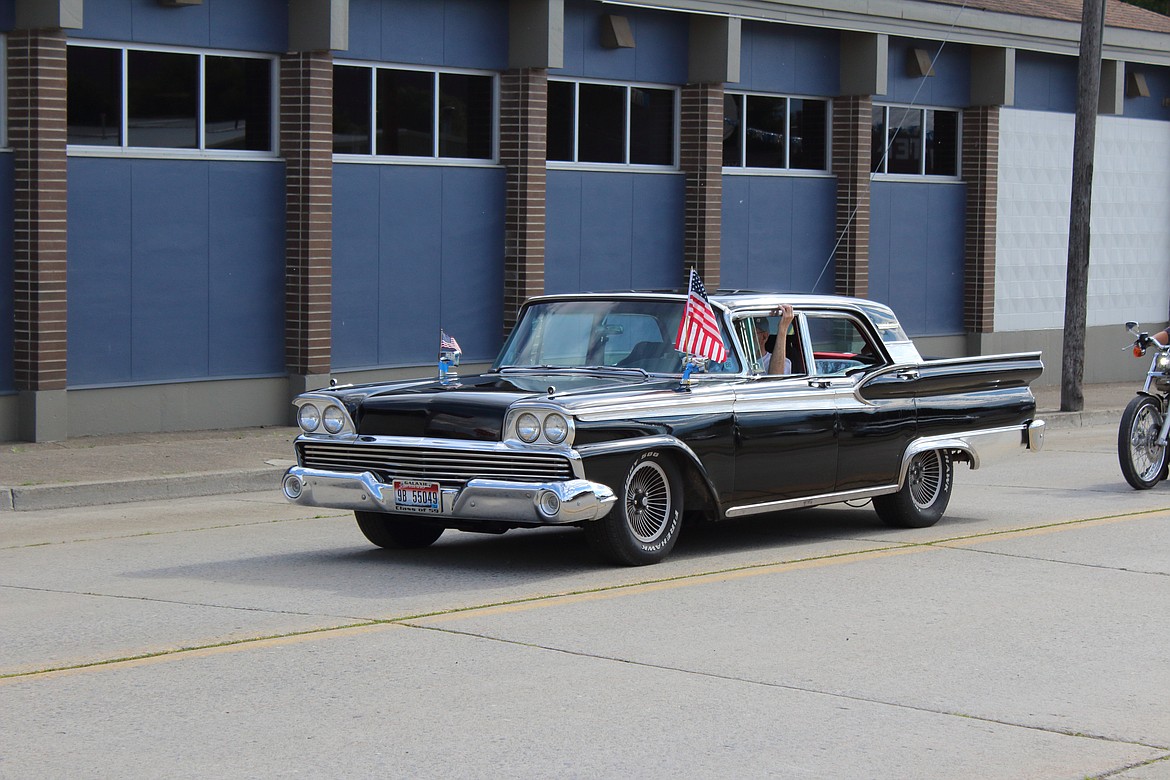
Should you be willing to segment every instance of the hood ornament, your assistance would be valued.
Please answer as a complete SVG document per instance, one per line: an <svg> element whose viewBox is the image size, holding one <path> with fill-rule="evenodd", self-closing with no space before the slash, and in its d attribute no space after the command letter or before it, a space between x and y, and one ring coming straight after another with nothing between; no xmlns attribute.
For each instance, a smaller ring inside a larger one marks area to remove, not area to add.
<svg viewBox="0 0 1170 780"><path fill-rule="evenodd" d="M438 356L438 376L440 384L445 385L458 378L456 370L460 362L462 352L456 340L440 329L440 344Z"/></svg>

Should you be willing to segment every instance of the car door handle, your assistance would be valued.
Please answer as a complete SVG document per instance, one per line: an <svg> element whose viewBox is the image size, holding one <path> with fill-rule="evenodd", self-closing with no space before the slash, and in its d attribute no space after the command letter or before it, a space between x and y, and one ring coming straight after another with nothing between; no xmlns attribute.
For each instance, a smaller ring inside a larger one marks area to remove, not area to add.
<svg viewBox="0 0 1170 780"><path fill-rule="evenodd" d="M831 380L825 379L810 379L808 383L810 387L815 388L828 388L832 386Z"/></svg>
<svg viewBox="0 0 1170 780"><path fill-rule="evenodd" d="M920 374L918 370L913 368L908 368L896 372L895 375L898 379L909 381L915 380L919 378Z"/></svg>

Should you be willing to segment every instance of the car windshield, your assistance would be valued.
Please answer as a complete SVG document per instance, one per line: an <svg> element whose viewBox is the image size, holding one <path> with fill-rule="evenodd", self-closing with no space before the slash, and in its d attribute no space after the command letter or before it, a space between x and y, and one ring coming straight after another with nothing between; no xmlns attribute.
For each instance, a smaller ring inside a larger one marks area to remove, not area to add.
<svg viewBox="0 0 1170 780"><path fill-rule="evenodd" d="M541 302L528 306L497 360L493 368L564 367L603 367L640 369L650 373L680 374L684 356L673 348L684 306L682 301L589 299ZM724 327L723 339L729 351L726 362L707 366L711 372L739 372L739 365Z"/></svg>

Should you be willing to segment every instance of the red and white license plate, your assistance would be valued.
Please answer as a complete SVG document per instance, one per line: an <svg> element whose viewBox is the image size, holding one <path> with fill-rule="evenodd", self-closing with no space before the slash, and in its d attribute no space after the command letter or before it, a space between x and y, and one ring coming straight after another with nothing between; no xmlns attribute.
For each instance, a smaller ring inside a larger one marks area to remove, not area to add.
<svg viewBox="0 0 1170 780"><path fill-rule="evenodd" d="M441 514L440 496L440 483L415 480L393 480L395 510L402 512L428 513Z"/></svg>

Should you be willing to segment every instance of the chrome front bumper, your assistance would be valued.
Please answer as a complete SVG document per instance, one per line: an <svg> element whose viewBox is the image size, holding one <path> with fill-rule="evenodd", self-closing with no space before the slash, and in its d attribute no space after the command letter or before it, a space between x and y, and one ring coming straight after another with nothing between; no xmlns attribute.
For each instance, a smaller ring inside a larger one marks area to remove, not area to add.
<svg viewBox="0 0 1170 780"><path fill-rule="evenodd" d="M446 517L462 520L508 521L546 525L562 525L599 519L607 514L617 498L608 486L582 479L552 482L522 482L472 478L462 489L444 488L440 490L439 512L411 512L421 518L429 518L440 522ZM378 481L372 472L349 473L294 466L287 471L281 484L287 500L300 505L366 511L397 513L403 511L395 506L393 485Z"/></svg>

